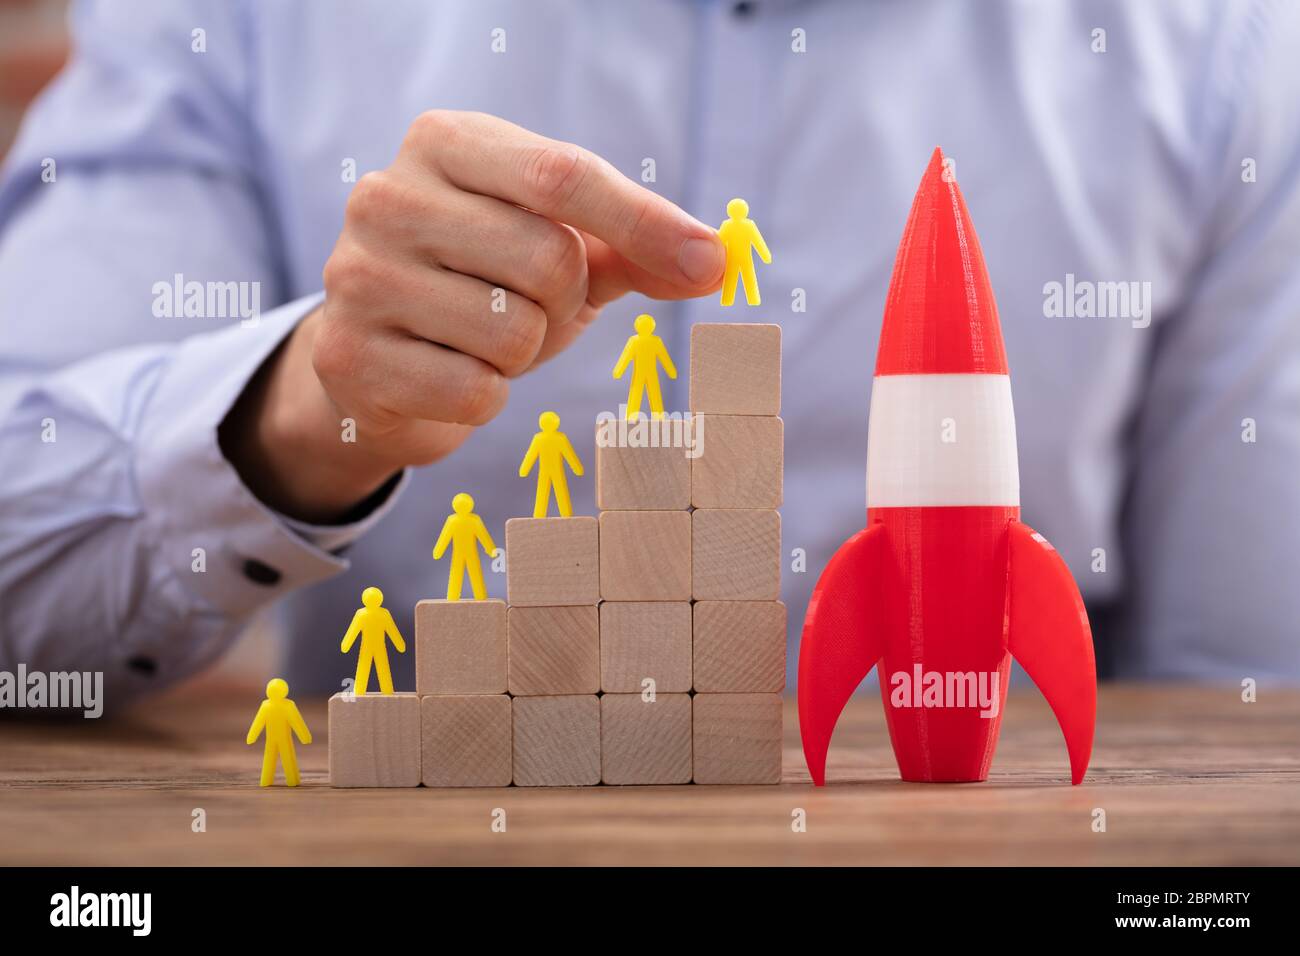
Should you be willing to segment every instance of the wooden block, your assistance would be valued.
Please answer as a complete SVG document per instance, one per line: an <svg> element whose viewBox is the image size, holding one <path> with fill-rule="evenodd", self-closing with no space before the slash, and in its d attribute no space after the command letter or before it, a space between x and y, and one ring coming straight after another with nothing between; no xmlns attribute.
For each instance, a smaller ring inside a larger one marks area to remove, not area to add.
<svg viewBox="0 0 1300 956"><path fill-rule="evenodd" d="M690 504L691 459L687 455L690 442L691 422L688 418L673 420L642 419L635 423L625 423L627 444L620 444L620 422L616 420L599 421L596 425L596 506L603 510L685 510ZM654 432L659 440L681 438L683 444L636 447L631 444L638 437L647 438L647 432Z"/></svg>
<svg viewBox="0 0 1300 956"><path fill-rule="evenodd" d="M480 601L420 600L415 607L415 639L416 693L420 695L480 695L503 694L507 688L507 610L505 602L495 599Z"/></svg>
<svg viewBox="0 0 1300 956"><path fill-rule="evenodd" d="M600 642L601 688L605 693L642 693L644 679L652 679L657 694L690 691L692 684L692 618L690 602L607 602L600 605Z"/></svg>
<svg viewBox="0 0 1300 956"><path fill-rule="evenodd" d="M602 783L613 785L664 785L689 783L692 775L692 701L688 694L657 694L653 701L647 701L639 694L607 694L600 698Z"/></svg>
<svg viewBox="0 0 1300 956"><path fill-rule="evenodd" d="M328 762L331 786L341 788L382 787L417 787L421 778L421 726L419 697L412 693L351 695L336 692L328 702L329 748Z"/></svg>
<svg viewBox="0 0 1300 956"><path fill-rule="evenodd" d="M693 698L693 779L697 784L775 784L780 782L782 767L782 700L780 694L696 694Z"/></svg>
<svg viewBox="0 0 1300 956"><path fill-rule="evenodd" d="M600 657L598 609L593 605L558 607L512 607L509 611L509 693L515 696L551 696L598 693L599 688Z"/></svg>
<svg viewBox="0 0 1300 956"><path fill-rule="evenodd" d="M777 325L751 324L698 323L692 327L691 342L689 403L691 411L715 414L776 416L780 413L781 387L781 329Z"/></svg>
<svg viewBox="0 0 1300 956"><path fill-rule="evenodd" d="M600 514L600 596L606 601L683 601L691 598L691 514L684 511L605 511Z"/></svg>
<svg viewBox="0 0 1300 956"><path fill-rule="evenodd" d="M780 514L770 510L730 510L700 509L692 513L693 596L696 600L773 601L780 598Z"/></svg>
<svg viewBox="0 0 1300 956"><path fill-rule="evenodd" d="M427 787L508 787L513 779L512 759L511 699L504 695L426 696L420 700L422 758L422 782Z"/></svg>
<svg viewBox="0 0 1300 956"><path fill-rule="evenodd" d="M698 428L700 453L691 465L691 504L696 508L741 509L775 509L783 503L783 421L779 417L761 416L701 415Z"/></svg>
<svg viewBox="0 0 1300 956"><path fill-rule="evenodd" d="M514 783L519 786L592 786L600 781L600 700L594 696L583 696L521 697L513 699L513 749Z"/></svg>
<svg viewBox="0 0 1300 956"><path fill-rule="evenodd" d="M780 693L785 686L787 627L787 609L780 601L698 601L693 608L693 688L700 693Z"/></svg>
<svg viewBox="0 0 1300 956"><path fill-rule="evenodd" d="M507 599L512 606L553 606L595 604L599 602L599 533L596 517L577 516L565 518L517 518L506 521Z"/></svg>

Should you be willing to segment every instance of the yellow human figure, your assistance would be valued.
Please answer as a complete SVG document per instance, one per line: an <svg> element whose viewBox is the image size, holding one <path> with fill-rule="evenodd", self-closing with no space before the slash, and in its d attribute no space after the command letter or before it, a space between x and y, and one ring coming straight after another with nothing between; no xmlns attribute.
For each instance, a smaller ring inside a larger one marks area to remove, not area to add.
<svg viewBox="0 0 1300 956"><path fill-rule="evenodd" d="M519 477L526 477L536 462L538 466L537 490L533 517L546 518L551 488L553 487L558 511L561 516L568 517L573 514L564 469L566 461L576 477L584 476L583 466L566 434L559 431L560 419L556 413L548 411L539 416L540 430L533 438L519 469Z"/></svg>
<svg viewBox="0 0 1300 956"><path fill-rule="evenodd" d="M361 643L353 689L354 694L362 696L366 694L373 662L382 694L390 694L394 692L387 654L386 638L391 637L394 646L399 653L405 653L405 643L389 611L382 606L383 594L377 587L367 587L362 593L363 607L357 610L341 644L342 653L348 653L359 635Z"/></svg>
<svg viewBox="0 0 1300 956"><path fill-rule="evenodd" d="M677 376L675 367L660 337L653 335L656 323L652 316L642 313L634 322L636 334L630 337L613 371L613 378L617 380L622 377L630 362L633 366L633 372L626 409L627 420L635 420L639 414L642 395L646 392L653 417L658 418L662 417L664 410L658 375L658 364L662 365L669 378L675 380Z"/></svg>
<svg viewBox="0 0 1300 956"><path fill-rule="evenodd" d="M464 571L468 570L475 600L486 600L486 590L478 550L480 544L490 557L496 547L481 518L473 513L474 499L466 493L458 493L452 500L453 514L447 517L432 553L434 560L441 559L450 544L452 551L452 563L448 580L447 601L460 601Z"/></svg>
<svg viewBox="0 0 1300 956"><path fill-rule="evenodd" d="M262 702L246 737L246 744L253 745L265 729L266 738L260 782L260 786L269 787L273 784L277 756L283 767L286 786L293 787L299 786L300 776L291 731L305 746L313 742L310 732L294 702L287 697L288 685L282 678L271 679L266 688L267 698Z"/></svg>
<svg viewBox="0 0 1300 956"><path fill-rule="evenodd" d="M747 218L749 209L745 200L735 198L727 204L728 219L718 228L719 236L725 247L726 255L721 301L721 306L731 306L734 302L738 278L743 281L746 299L750 306L760 305L760 300L752 254L755 249L765 264L771 264L771 254L755 223Z"/></svg>

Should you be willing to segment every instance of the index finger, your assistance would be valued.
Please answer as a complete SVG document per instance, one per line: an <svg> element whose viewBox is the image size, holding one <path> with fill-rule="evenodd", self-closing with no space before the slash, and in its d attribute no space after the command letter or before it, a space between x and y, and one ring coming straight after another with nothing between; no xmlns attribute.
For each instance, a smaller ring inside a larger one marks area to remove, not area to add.
<svg viewBox="0 0 1300 956"><path fill-rule="evenodd" d="M725 254L716 231L684 212L673 203L631 181L600 156L573 144L550 139L488 114L436 111L422 115L413 127L419 137L418 150L428 163L457 187L472 192L494 196L594 235L641 268L685 291L708 292L722 276Z"/></svg>

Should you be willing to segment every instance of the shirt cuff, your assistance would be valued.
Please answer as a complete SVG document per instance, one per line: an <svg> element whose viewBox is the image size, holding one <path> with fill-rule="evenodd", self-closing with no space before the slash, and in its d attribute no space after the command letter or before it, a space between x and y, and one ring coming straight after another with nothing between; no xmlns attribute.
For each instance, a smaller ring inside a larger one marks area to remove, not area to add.
<svg viewBox="0 0 1300 956"><path fill-rule="evenodd" d="M382 502L358 522L332 529L307 526L304 534L257 499L219 449L217 428L255 373L294 328L324 297L319 294L284 305L252 323L189 338L180 344L151 395L136 438L136 479L152 547L180 584L213 609L230 617L242 617L290 592L346 571L349 562L332 553L353 541L385 516L407 478L405 473Z"/></svg>
<svg viewBox="0 0 1300 956"><path fill-rule="evenodd" d="M407 468L389 481L364 504L364 513L350 522L332 525L321 525L306 522L275 512L276 518L318 549L335 554L339 553L361 537L384 517L401 494L410 479L411 469Z"/></svg>

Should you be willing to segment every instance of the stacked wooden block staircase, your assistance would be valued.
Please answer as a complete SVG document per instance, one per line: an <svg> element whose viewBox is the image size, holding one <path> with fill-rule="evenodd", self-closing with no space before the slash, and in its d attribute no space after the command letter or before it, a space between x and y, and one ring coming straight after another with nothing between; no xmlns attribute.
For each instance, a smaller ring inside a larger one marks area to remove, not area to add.
<svg viewBox="0 0 1300 956"><path fill-rule="evenodd" d="M458 787L707 784L773 784L780 781L787 610L780 600L783 442L780 327L772 325L698 324L691 330L690 416L680 419L596 422L596 517L516 518L506 523L507 600L420 600L415 609L415 693L335 695L329 703L330 782L336 787Z"/></svg>

